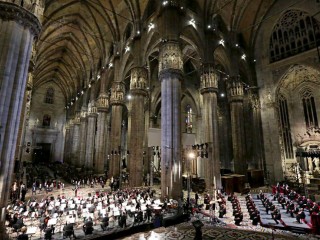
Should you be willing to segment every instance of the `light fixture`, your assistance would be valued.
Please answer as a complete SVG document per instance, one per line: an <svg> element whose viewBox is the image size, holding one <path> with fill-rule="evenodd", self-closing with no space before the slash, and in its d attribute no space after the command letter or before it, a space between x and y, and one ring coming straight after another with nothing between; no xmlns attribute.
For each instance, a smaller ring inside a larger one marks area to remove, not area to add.
<svg viewBox="0 0 320 240"><path fill-rule="evenodd" d="M189 158L193 159L195 156L194 152L190 152L189 154Z"/></svg>
<svg viewBox="0 0 320 240"><path fill-rule="evenodd" d="M210 29L211 29L211 25L208 25L207 28Z"/></svg>
<svg viewBox="0 0 320 240"><path fill-rule="evenodd" d="M256 62L256 59L254 59L253 62Z"/></svg>
<svg viewBox="0 0 320 240"><path fill-rule="evenodd" d="M155 27L155 24L151 23L149 23L148 26L148 32L152 29L156 28Z"/></svg>
<svg viewBox="0 0 320 240"><path fill-rule="evenodd" d="M245 60L246 59L246 55L244 53L241 57L241 59Z"/></svg>
<svg viewBox="0 0 320 240"><path fill-rule="evenodd" d="M164 6L168 4L168 1L163 1L162 5L163 3L163 7Z"/></svg>
<svg viewBox="0 0 320 240"><path fill-rule="evenodd" d="M127 99L129 100L133 98L132 97L129 93L129 95L127 95Z"/></svg>
<svg viewBox="0 0 320 240"><path fill-rule="evenodd" d="M189 24L193 26L195 29L196 27L196 21L192 18L189 22Z"/></svg>
<svg viewBox="0 0 320 240"><path fill-rule="evenodd" d="M138 36L139 34L140 36L140 31L139 30L136 32Z"/></svg>
<svg viewBox="0 0 320 240"><path fill-rule="evenodd" d="M130 52L130 47L128 46L126 46L125 48L125 52L126 54L129 50Z"/></svg>
<svg viewBox="0 0 320 240"><path fill-rule="evenodd" d="M222 38L219 42L220 46L221 44L223 47L225 42Z"/></svg>
<svg viewBox="0 0 320 240"><path fill-rule="evenodd" d="M236 42L235 47L239 47L239 44L237 43Z"/></svg>
<svg viewBox="0 0 320 240"><path fill-rule="evenodd" d="M113 63L111 61L108 66L109 66L109 68L113 67Z"/></svg>
<svg viewBox="0 0 320 240"><path fill-rule="evenodd" d="M97 76L97 80L99 80L101 76L100 75L99 73Z"/></svg>
<svg viewBox="0 0 320 240"><path fill-rule="evenodd" d="M225 95L226 94L222 93L221 92L220 97L225 97Z"/></svg>

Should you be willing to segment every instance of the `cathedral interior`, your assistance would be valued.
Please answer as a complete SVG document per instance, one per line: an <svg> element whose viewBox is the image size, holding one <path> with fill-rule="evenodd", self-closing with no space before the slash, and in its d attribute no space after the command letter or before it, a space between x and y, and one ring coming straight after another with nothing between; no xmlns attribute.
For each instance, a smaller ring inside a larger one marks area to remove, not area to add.
<svg viewBox="0 0 320 240"><path fill-rule="evenodd" d="M7 206L8 192L17 173L26 163L41 164L60 162L90 174L120 177L127 173L129 187L142 186L147 177L151 183L160 183L162 195L178 199L181 195L185 176L204 180L206 188L222 189L231 186L227 183L231 175L236 176L239 186L274 184L283 180L305 184L313 194L319 194L320 178L320 132L317 107L320 102L320 52L320 0L135 0L1 0L0 8L0 208Z"/></svg>

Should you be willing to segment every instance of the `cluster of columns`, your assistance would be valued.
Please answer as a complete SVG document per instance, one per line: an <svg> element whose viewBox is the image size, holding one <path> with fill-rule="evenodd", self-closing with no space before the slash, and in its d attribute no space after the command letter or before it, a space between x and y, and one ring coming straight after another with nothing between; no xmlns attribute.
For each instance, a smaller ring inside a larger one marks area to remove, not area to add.
<svg viewBox="0 0 320 240"><path fill-rule="evenodd" d="M14 158L21 115L25 93L28 74L29 63L31 55L33 40L36 35L40 33L41 24L35 15L23 8L14 4L5 2L0 2L0 239L4 234L4 229L5 209L9 195L11 184L11 179L14 166Z"/></svg>
<svg viewBox="0 0 320 240"><path fill-rule="evenodd" d="M144 115L145 109L145 102L147 95L147 79L148 73L146 68L140 67L136 67L131 70L131 74L130 89L131 99L129 105L128 128L128 145L130 150L130 154L128 156L129 167L128 169L130 173L129 180L130 186L142 186L143 182L144 168L143 156L144 148L145 126L145 119Z"/></svg>
<svg viewBox="0 0 320 240"><path fill-rule="evenodd" d="M234 172L240 174L247 176L247 168L248 170L246 155L245 137L244 118L244 105L243 107L244 89L243 84L240 80L239 76L230 77L228 84L228 97L230 105L231 119L232 145L233 143L233 154Z"/></svg>
<svg viewBox="0 0 320 240"><path fill-rule="evenodd" d="M106 159L105 143L107 127L107 120L106 116L109 106L109 96L103 91L101 91L97 99L94 99L95 88L94 89L94 84L91 89L84 94L82 100L83 103L80 110L76 105L74 116L69 119L65 126L65 160L77 168L85 168L85 170L92 171L97 174L103 174L105 169L105 157ZM90 101L88 99L90 95Z"/></svg>
<svg viewBox="0 0 320 240"><path fill-rule="evenodd" d="M161 82L161 159L161 189L162 197L167 196L177 199L182 197L181 170L181 153L182 149L181 136L181 82L183 79L183 66L181 49L177 41L172 40L163 44L160 50L159 60L159 79Z"/></svg>
<svg viewBox="0 0 320 240"><path fill-rule="evenodd" d="M220 167L219 144L218 119L218 107L217 103L218 83L219 77L214 68L214 64L203 64L203 71L200 78L200 92L203 98L203 114L202 118L205 129L204 134L204 142L207 142L209 145L209 157L204 159L204 173L206 184L207 189L210 189L211 187L220 189L222 187L221 182Z"/></svg>

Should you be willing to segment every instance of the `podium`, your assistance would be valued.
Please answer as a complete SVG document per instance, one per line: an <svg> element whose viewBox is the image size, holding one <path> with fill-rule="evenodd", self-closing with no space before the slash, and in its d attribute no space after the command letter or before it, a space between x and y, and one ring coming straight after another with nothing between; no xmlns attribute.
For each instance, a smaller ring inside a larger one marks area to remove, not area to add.
<svg viewBox="0 0 320 240"><path fill-rule="evenodd" d="M234 174L230 176L234 177L233 178L233 186L234 192L236 192L240 193L244 190L245 186L244 187L246 180L246 176L244 175Z"/></svg>
<svg viewBox="0 0 320 240"><path fill-rule="evenodd" d="M229 176L221 176L222 186L224 190L227 194L233 193L234 192L233 187L233 177Z"/></svg>
<svg viewBox="0 0 320 240"><path fill-rule="evenodd" d="M253 188L264 186L264 179L263 170L255 169L251 169L253 170L248 170L248 179L251 187L255 187Z"/></svg>

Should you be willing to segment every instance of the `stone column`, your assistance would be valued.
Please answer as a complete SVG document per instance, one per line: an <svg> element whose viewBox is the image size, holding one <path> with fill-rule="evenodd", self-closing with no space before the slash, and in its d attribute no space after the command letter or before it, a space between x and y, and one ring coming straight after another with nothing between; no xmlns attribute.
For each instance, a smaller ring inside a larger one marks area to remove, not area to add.
<svg viewBox="0 0 320 240"><path fill-rule="evenodd" d="M68 119L65 125L65 138L64 155L64 162L65 162L69 163L69 159L68 159L70 151L70 144L69 146L70 140L70 127L69 122L70 122Z"/></svg>
<svg viewBox="0 0 320 240"><path fill-rule="evenodd" d="M72 165L77 166L79 166L79 161L80 143L80 118L81 112L79 111L77 111L73 120L73 127L72 142L71 157L71 161Z"/></svg>
<svg viewBox="0 0 320 240"><path fill-rule="evenodd" d="M0 2L0 237L5 236L4 225L4 208L7 204L11 185L11 179L13 171L15 150L20 121L20 116L22 108L27 79L29 63L34 36L40 32L41 26L37 18L30 12L17 5L7 2Z"/></svg>
<svg viewBox="0 0 320 240"><path fill-rule="evenodd" d="M228 84L228 98L230 103L231 123L232 140L233 150L233 155L234 173L241 174L247 176L247 169L246 152L245 137L244 124L243 101L243 85L239 78L240 77L231 77Z"/></svg>
<svg viewBox="0 0 320 240"><path fill-rule="evenodd" d="M86 106L82 106L81 110L80 121L80 137L79 156L79 162L76 166L81 167L85 166L86 152L86 148L87 130L87 124L88 120L87 115L87 108Z"/></svg>
<svg viewBox="0 0 320 240"><path fill-rule="evenodd" d="M97 133L96 152L95 165L94 169L95 173L99 174L103 174L104 172L105 154L106 150L105 146L106 136L106 131L108 126L107 119L107 114L109 106L109 102L108 95L105 93L100 93L97 102L98 117L97 122Z"/></svg>
<svg viewBox="0 0 320 240"><path fill-rule="evenodd" d="M111 154L110 158L109 169L110 174L108 175L115 177L119 177L120 173L121 153L120 154L121 148L121 136L122 118L122 114L123 108L125 103L124 102L125 86L123 82L115 82L112 84L110 101L111 109L111 124L110 141L111 139L110 148Z"/></svg>
<svg viewBox="0 0 320 240"><path fill-rule="evenodd" d="M219 144L218 121L217 91L218 93L218 75L211 64L204 64L203 71L200 78L200 92L203 97L203 101L202 128L206 129L203 131L204 135L204 142L208 143L208 158L203 159L205 163L204 165L205 173L206 188L209 190L213 189L214 179L216 183L215 189L221 189L222 185L221 184L220 165Z"/></svg>
<svg viewBox="0 0 320 240"><path fill-rule="evenodd" d="M253 93L251 96L251 103L253 119L252 134L253 141L252 139L253 145L252 147L253 151L253 157L252 161L256 169L264 170L265 168L265 164L263 154L264 151L263 146L262 128L261 121L261 107L259 97L257 93Z"/></svg>
<svg viewBox="0 0 320 240"><path fill-rule="evenodd" d="M72 153L74 140L74 117L72 117L69 122L69 136L68 149L67 162L68 160L69 164L74 165L72 159L73 161L72 157L73 157Z"/></svg>
<svg viewBox="0 0 320 240"><path fill-rule="evenodd" d="M130 93L131 93L130 108L130 113L129 117L128 126L129 146L128 148L130 152L129 159L129 182L132 187L142 186L143 180L143 158L145 130L145 117L144 113L145 107L144 108L145 100L147 93L146 89L147 83L147 70L142 67L136 67L131 70Z"/></svg>
<svg viewBox="0 0 320 240"><path fill-rule="evenodd" d="M183 78L182 69L183 69L182 54L180 48L179 43L175 41L168 41L161 46L159 60L159 79L161 82L161 148L161 191L162 197L167 196L171 198L177 199L182 197L181 166L181 96L181 82Z"/></svg>
<svg viewBox="0 0 320 240"><path fill-rule="evenodd" d="M97 109L95 105L95 101L91 100L88 105L88 113L87 117L88 121L87 126L87 135L86 142L85 165L87 169L92 170L93 170L94 166L94 147L95 141L96 127L97 113ZM92 93L94 92L93 90Z"/></svg>

